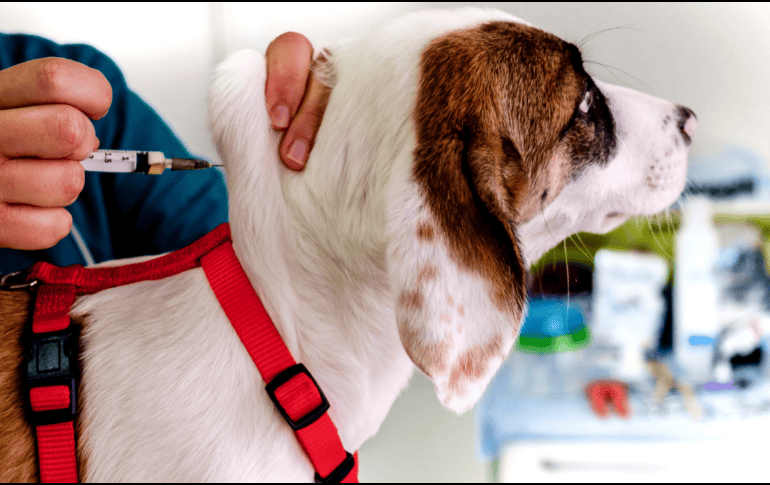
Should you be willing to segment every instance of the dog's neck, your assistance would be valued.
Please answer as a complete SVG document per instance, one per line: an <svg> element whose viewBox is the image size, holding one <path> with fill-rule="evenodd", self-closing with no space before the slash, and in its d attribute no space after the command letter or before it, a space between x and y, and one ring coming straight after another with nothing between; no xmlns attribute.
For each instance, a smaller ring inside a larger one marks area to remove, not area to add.
<svg viewBox="0 0 770 485"><path fill-rule="evenodd" d="M231 227L236 254L288 347L298 362L303 362L311 371L331 403L331 414L346 448L355 450L376 431L413 371L413 366L400 343L394 315L395 297L389 288L385 258L386 245L384 207L388 184L394 170L407 170L413 141L407 139L413 130L386 131L385 126L404 126L408 121L408 113L390 113L389 119L353 120L342 110L336 109L333 97L306 168L302 173L290 172L276 159L278 135L262 141L273 149L257 154L231 154L227 158L249 162L227 166ZM332 133L338 132L361 133L347 137L349 144L340 147ZM381 153L385 147L400 147L402 153ZM393 103L404 107L410 103Z"/></svg>

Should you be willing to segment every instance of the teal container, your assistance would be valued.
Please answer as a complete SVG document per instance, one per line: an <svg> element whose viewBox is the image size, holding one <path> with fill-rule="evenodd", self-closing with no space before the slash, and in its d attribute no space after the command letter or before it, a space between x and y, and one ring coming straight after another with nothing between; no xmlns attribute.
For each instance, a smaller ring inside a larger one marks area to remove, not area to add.
<svg viewBox="0 0 770 485"><path fill-rule="evenodd" d="M568 306L565 301L557 299L534 299L529 301L529 309L516 345L516 350L531 353L555 353L576 350L586 347L591 342L591 336L582 312L575 306Z"/></svg>

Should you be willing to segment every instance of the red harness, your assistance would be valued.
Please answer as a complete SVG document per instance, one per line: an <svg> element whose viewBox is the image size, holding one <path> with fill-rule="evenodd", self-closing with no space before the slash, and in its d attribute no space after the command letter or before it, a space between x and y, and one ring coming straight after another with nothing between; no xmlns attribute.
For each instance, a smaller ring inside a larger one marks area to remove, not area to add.
<svg viewBox="0 0 770 485"><path fill-rule="evenodd" d="M41 482L78 482L74 424L77 402L77 329L70 325L69 312L75 297L140 281L161 279L201 265L219 302L266 383L266 390L280 413L295 432L296 437L316 469L316 482L357 482L357 453L352 455L344 450L336 428L328 415L329 403L306 368L296 362L286 347L239 263L233 250L228 224L222 224L194 243L180 250L148 261L117 267L87 268L77 265L61 268L41 261L30 267L27 281L37 280L39 285L34 309L27 375L32 421L36 430Z"/></svg>

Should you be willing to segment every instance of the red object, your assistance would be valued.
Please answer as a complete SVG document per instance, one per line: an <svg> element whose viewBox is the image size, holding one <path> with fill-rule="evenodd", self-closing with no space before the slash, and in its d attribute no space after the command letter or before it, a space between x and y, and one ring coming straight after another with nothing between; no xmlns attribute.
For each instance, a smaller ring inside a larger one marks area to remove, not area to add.
<svg viewBox="0 0 770 485"><path fill-rule="evenodd" d="M621 417L626 418L630 417L631 411L628 399L627 387L623 382L612 380L602 380L589 383L586 387L586 395L590 405L593 410L600 418L604 418L608 417L611 411L608 405L612 405L616 413Z"/></svg>
<svg viewBox="0 0 770 485"><path fill-rule="evenodd" d="M53 383L45 374L57 365L70 371L65 352L56 353L53 349L67 347L69 335L52 340L45 337L53 332L67 332L70 324L68 314L75 297L140 281L161 279L201 265L216 296L267 385L266 390L289 425L294 429L296 437L309 457L316 471L316 480L357 482L358 454L351 455L344 450L336 429L327 412L328 402L303 365L297 364L286 347L252 287L234 253L228 224L222 224L193 244L175 252L145 262L115 267L87 268L77 265L61 268L41 261L31 267L27 280L38 279L39 285L33 318L33 337L37 349L34 353L38 370L43 366L42 377L37 383L30 380L30 397L37 437L42 482L77 482L74 429L75 380ZM68 420L62 418L62 411L72 413ZM52 355L57 355L60 360L51 364Z"/></svg>

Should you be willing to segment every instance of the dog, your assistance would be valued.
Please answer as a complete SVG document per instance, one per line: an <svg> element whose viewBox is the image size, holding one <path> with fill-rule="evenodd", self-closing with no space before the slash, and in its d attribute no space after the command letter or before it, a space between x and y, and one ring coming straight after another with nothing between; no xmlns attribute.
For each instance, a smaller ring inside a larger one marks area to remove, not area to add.
<svg viewBox="0 0 770 485"><path fill-rule="evenodd" d="M585 70L579 48L501 11L468 8L410 14L371 31L364 39L342 41L318 53L314 73L333 89L309 162L301 174L286 169L278 160L279 135L272 130L264 100L265 59L250 50L232 55L217 70L209 96L209 125L227 173L231 231L235 253L292 355L310 370L331 404L329 412L346 450L356 450L375 433L417 366L433 381L439 401L458 414L472 407L514 343L526 312L525 277L528 266L561 240L578 231L609 232L632 216L657 213L673 203L684 188L688 150L698 122L691 109L593 79ZM82 412L77 422L80 479L99 481L311 481L314 469L263 389L265 385L215 297L200 267L156 281L145 281L77 298L70 315L82 328ZM1 457L3 481L36 478L33 433L24 420L18 370L22 356L20 331L29 319L30 296L22 292L0 292L0 343Z"/></svg>

